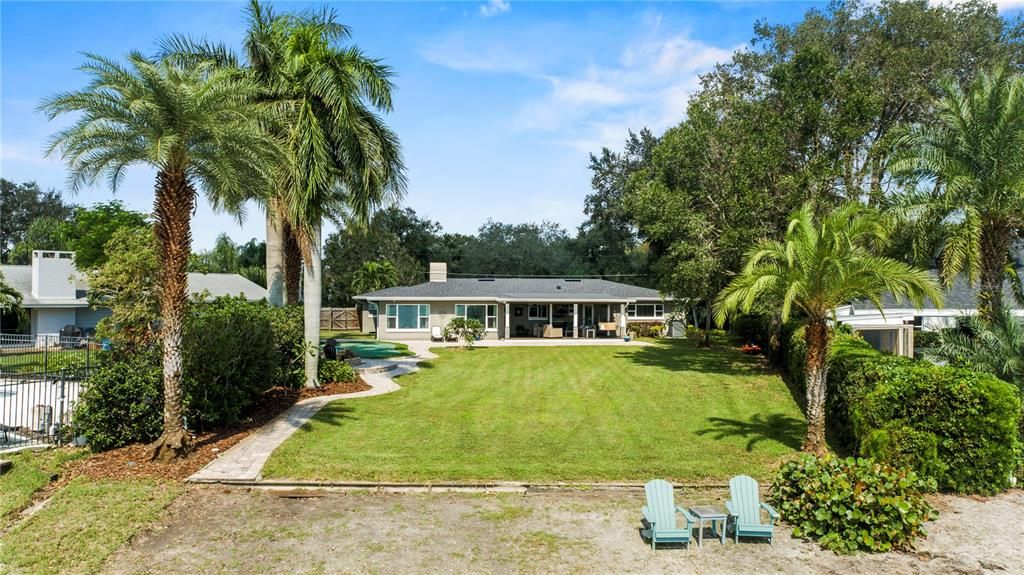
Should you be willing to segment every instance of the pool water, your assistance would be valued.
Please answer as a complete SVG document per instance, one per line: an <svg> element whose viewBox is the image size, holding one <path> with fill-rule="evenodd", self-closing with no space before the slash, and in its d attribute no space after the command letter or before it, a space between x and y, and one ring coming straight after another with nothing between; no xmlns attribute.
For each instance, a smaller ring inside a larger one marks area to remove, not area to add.
<svg viewBox="0 0 1024 575"><path fill-rule="evenodd" d="M371 341L343 341L338 341L337 346L339 350L346 349L350 350L358 356L365 359L379 359L393 357L401 355L402 351L398 349L395 345L385 342Z"/></svg>

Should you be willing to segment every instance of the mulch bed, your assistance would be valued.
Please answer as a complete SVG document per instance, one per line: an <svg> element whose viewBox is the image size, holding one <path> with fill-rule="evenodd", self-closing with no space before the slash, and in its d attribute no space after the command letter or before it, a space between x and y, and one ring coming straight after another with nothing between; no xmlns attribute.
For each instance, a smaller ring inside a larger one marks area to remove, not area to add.
<svg viewBox="0 0 1024 575"><path fill-rule="evenodd" d="M97 454L70 462L64 466L58 480L51 483L43 492L51 493L77 477L83 476L93 479L106 479L151 478L181 481L198 471L222 453L271 420L299 400L323 396L352 393L372 389L361 378L354 382L329 384L316 388L297 389L278 387L272 388L263 395L252 408L248 419L234 426L216 431L200 433L193 437L193 449L187 457L167 463L156 462L148 460L148 444L135 444Z"/></svg>

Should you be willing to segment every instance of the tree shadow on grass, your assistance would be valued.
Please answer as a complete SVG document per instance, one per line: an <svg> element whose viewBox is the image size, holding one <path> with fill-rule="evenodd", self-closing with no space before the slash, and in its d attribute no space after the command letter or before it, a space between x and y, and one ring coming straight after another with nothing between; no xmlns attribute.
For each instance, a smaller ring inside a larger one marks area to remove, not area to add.
<svg viewBox="0 0 1024 575"><path fill-rule="evenodd" d="M647 346L626 352L619 352L615 356L646 366L663 368L672 371L688 371L734 375L750 375L770 372L769 368L761 356L746 356L726 342L719 342L710 348L701 348L696 340L664 340L655 345Z"/></svg>
<svg viewBox="0 0 1024 575"><path fill-rule="evenodd" d="M780 414L755 414L747 421L715 417L708 418L711 427L697 431L698 436L711 435L716 441L729 437L740 437L747 438L746 451L751 453L759 443L766 441L775 441L795 450L800 449L806 430L806 425L803 420Z"/></svg>
<svg viewBox="0 0 1024 575"><path fill-rule="evenodd" d="M343 400L339 400L327 404L322 408L309 420L303 422L293 421L287 422L295 427L297 432L304 433L311 431L311 423L315 422L320 425L339 426L348 421L355 421L359 419L351 415L355 410Z"/></svg>

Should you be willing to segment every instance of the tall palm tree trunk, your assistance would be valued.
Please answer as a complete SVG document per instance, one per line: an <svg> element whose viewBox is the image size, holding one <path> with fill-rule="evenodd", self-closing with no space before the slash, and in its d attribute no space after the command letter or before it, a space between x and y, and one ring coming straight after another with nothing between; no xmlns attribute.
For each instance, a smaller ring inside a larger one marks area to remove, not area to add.
<svg viewBox="0 0 1024 575"><path fill-rule="evenodd" d="M164 400L163 435L149 447L151 458L166 461L184 455L190 447L190 438L183 424L182 358L181 351L183 328L188 301L187 288L187 263L191 250L190 218L195 206L195 191L189 183L184 172L160 172L157 178L154 227L158 243L158 255L161 265L159 280L159 294L162 322L161 328Z"/></svg>
<svg viewBox="0 0 1024 575"><path fill-rule="evenodd" d="M307 354L305 358L305 386L315 388L318 384L321 296L321 249L320 226L316 225L313 230L309 250L310 257L303 269L304 336L306 341L315 346L312 354Z"/></svg>
<svg viewBox="0 0 1024 575"><path fill-rule="evenodd" d="M285 297L283 249L283 234L282 229L283 221L277 201L272 201L268 203L266 219L266 281L268 302L274 306L283 306L285 302Z"/></svg>
<svg viewBox="0 0 1024 575"><path fill-rule="evenodd" d="M295 305L300 303L300 283L302 275L302 256L297 237L291 225L286 220L283 224L283 250L285 295L284 300L286 305Z"/></svg>
<svg viewBox="0 0 1024 575"><path fill-rule="evenodd" d="M1011 232L1006 225L1001 222L989 221L983 229L981 239L981 273L978 300L978 315L990 322L994 321L1001 316L1003 305L1003 288L1007 258L1009 252Z"/></svg>
<svg viewBox="0 0 1024 575"><path fill-rule="evenodd" d="M827 357L830 335L825 320L811 320L805 328L805 341L807 345L806 378L806 409L808 422L805 440L802 449L806 452L822 455L828 452L825 436L825 412L828 368Z"/></svg>

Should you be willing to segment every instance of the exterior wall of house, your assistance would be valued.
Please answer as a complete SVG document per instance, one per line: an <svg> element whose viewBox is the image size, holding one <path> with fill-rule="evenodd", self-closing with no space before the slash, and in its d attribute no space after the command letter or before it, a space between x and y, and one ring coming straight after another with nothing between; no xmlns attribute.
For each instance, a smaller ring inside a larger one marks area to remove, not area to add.
<svg viewBox="0 0 1024 575"><path fill-rule="evenodd" d="M31 335L50 335L55 336L59 335L61 329L67 325L76 325L76 308L33 308L30 310L31 322Z"/></svg>
<svg viewBox="0 0 1024 575"><path fill-rule="evenodd" d="M376 322L376 315L370 311L368 304L362 308L360 312L361 314L361 332L365 334L375 333L377 329Z"/></svg>
<svg viewBox="0 0 1024 575"><path fill-rule="evenodd" d="M378 340L430 340L432 331L428 328L421 330L388 330L386 316L388 304L419 305L430 305L430 328L436 327L444 328L455 315L456 304L497 305L497 330L487 330L485 339L503 338L505 331L505 304L496 302L432 300L391 302L382 300L375 302L378 306L377 325L374 325L373 316L367 311L363 310L363 332L368 333L376 332ZM514 302L509 304L509 334L512 338L532 335L532 326L549 322L550 318L539 320L529 320L527 303ZM613 321L618 325L620 321L621 304L594 303L594 323ZM660 322L671 310L670 304L659 300L637 302L641 304L663 304L664 312L662 318L646 317L626 318L626 323L637 322ZM568 312L561 316L556 314L555 323L572 323L572 301L564 304L552 304L567 306ZM581 326L585 321L583 306L588 304L580 303L578 310L578 321Z"/></svg>
<svg viewBox="0 0 1024 575"><path fill-rule="evenodd" d="M378 314L377 339L386 340L429 340L431 336L431 328L436 327L444 328L455 315L455 305L460 304L482 304L497 305L497 330L489 330L485 335L485 339L496 339L500 337L504 328L504 305L490 302L477 302L469 301L465 302L428 300L417 302L388 302L384 300L377 302L379 310ZM404 305L421 305L425 304L430 306L430 327L424 330L389 330L387 326L386 307L390 303L398 303Z"/></svg>

